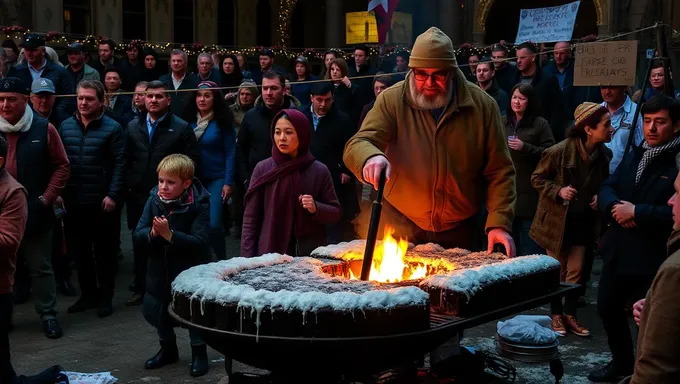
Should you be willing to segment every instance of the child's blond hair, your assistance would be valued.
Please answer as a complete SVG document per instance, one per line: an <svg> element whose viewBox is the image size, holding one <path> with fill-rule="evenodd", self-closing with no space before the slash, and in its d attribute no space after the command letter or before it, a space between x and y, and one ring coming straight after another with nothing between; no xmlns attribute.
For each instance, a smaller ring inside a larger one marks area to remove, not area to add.
<svg viewBox="0 0 680 384"><path fill-rule="evenodd" d="M178 177L183 181L190 180L194 177L195 169L194 163L188 156L181 154L172 154L167 156L161 160L157 168L157 173L164 172L170 175Z"/></svg>

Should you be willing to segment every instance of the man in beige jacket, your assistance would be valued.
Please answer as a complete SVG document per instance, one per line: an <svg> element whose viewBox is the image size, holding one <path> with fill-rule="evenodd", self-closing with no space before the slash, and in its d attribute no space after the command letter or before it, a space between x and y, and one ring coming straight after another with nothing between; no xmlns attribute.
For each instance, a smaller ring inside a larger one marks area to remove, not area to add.
<svg viewBox="0 0 680 384"><path fill-rule="evenodd" d="M380 174L385 168L388 181L385 188L386 202L382 222L396 227L397 235L407 236L412 243L436 242L445 247L471 248L477 234L478 218L485 205L488 211L485 228L488 238L488 250L492 251L496 244L504 245L508 256L515 256L515 248L511 233L516 195L515 186L515 173L498 107L493 99L477 86L467 81L457 64L451 40L439 29L432 27L417 38L409 62L410 71L404 80L387 89L380 94L357 134L347 143L344 153L344 163L358 178L377 187Z"/></svg>

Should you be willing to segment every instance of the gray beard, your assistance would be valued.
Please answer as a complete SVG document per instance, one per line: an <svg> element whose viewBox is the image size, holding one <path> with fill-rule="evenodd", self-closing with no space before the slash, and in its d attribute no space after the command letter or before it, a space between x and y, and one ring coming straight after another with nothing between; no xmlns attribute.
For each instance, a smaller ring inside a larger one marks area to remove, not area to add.
<svg viewBox="0 0 680 384"><path fill-rule="evenodd" d="M417 89L415 84L415 80L409 81L409 90L411 98L416 106L421 109L432 110L446 107L451 99L453 92L453 77L449 78L446 93L435 97L436 98L428 98L423 94L419 93Z"/></svg>

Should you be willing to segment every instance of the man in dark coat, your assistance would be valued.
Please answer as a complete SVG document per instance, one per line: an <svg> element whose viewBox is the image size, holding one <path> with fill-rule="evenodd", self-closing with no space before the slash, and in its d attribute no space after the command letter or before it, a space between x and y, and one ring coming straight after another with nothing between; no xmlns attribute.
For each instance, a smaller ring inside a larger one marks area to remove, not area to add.
<svg viewBox="0 0 680 384"><path fill-rule="evenodd" d="M538 62L537 47L531 43L527 42L519 45L517 51L517 66L518 72L515 83L529 83L535 88L541 101L542 111L541 116L548 121L552 130L556 142L563 140L565 136L564 108L562 94L557 80L555 76L544 71L540 66Z"/></svg>
<svg viewBox="0 0 680 384"><path fill-rule="evenodd" d="M568 42L559 42L555 44L554 60L550 61L543 67L545 72L549 73L554 75L558 81L563 97L565 118L573 116L577 106L587 101L591 102L602 103L602 98L598 87L578 86L574 86L574 60L572 60L570 46Z"/></svg>
<svg viewBox="0 0 680 384"><path fill-rule="evenodd" d="M329 169L337 197L342 207L343 217L341 221L335 225L329 227L329 243L336 243L353 240L355 235L351 221L358 215L359 205L356 189L356 180L344 164L342 158L345 145L356 132L348 116L333 105L333 93L334 87L329 83L317 83L311 89L311 104L299 109L308 119L312 129L310 152L319 161Z"/></svg>
<svg viewBox="0 0 680 384"><path fill-rule="evenodd" d="M671 98L662 95L649 100L642 108L645 142L626 154L618 168L602 186L598 198L599 208L608 219L610 224L600 240L598 252L604 261L598 289L598 311L605 330L612 355L612 361L604 367L591 372L588 379L594 382L615 382L632 373L634 365L634 349L627 318L626 305L644 298L658 269L666 257L666 241L669 237L673 226L672 208L666 203L675 192L674 184L678 171L674 158L680 151L680 138L676 133L680 127L680 110Z"/></svg>
<svg viewBox="0 0 680 384"><path fill-rule="evenodd" d="M172 101L170 107L172 114L178 116L182 116L186 100L194 92L181 91L189 89L196 89L200 81L196 75L188 72L188 59L186 53L182 50L176 49L171 52L170 61L171 73L161 76L159 80L166 85L167 89L171 91L169 95Z"/></svg>
<svg viewBox="0 0 680 384"><path fill-rule="evenodd" d="M370 60L370 52L367 46L357 46L354 50L354 65L350 65L348 77L352 78L362 76L367 76L376 74L376 69L371 67L369 60ZM353 96L357 98L355 104L359 106L363 106L369 103L373 97L373 90L372 88L373 80L372 76L359 79L351 79L352 84L357 87Z"/></svg>
<svg viewBox="0 0 680 384"><path fill-rule="evenodd" d="M136 45L130 45L126 51L127 59L121 60L119 64L119 67L121 71L123 80L122 89L129 91L133 91L138 82L142 81L142 75L143 61L145 60L139 58L139 54L143 47Z"/></svg>
<svg viewBox="0 0 680 384"><path fill-rule="evenodd" d="M62 67L54 63L45 57L45 42L43 37L35 33L30 33L25 35L22 43L24 50L25 61L9 70L8 77L18 77L26 84L30 85L37 78L46 78L51 80L55 87L57 95L71 95L75 93L75 87L72 76ZM60 97L55 102L54 111L58 122L62 122L71 116L75 111L76 105L74 97Z"/></svg>
<svg viewBox="0 0 680 384"><path fill-rule="evenodd" d="M104 83L107 95L105 96L104 103L107 115L112 118L122 126L126 126L134 117L134 114L132 110L132 95L120 94L123 79L121 70L114 67L106 69L104 73Z"/></svg>
<svg viewBox="0 0 680 384"><path fill-rule="evenodd" d="M500 88L510 96L510 93L517 81L517 77L518 71L516 66L512 63L507 61L508 53L506 48L502 45L498 44L492 48L492 59L494 63L495 70L495 74L494 76Z"/></svg>
<svg viewBox="0 0 680 384"><path fill-rule="evenodd" d="M271 131L271 123L276 114L282 109L295 109L299 108L299 102L295 103L293 98L285 94L285 78L281 73L274 71L264 73L262 81L262 95L255 101L255 106L246 113L242 121L238 134L236 149L238 175L240 180L244 180L244 185L248 185L253 170L257 163L270 157L272 148Z"/></svg>
<svg viewBox="0 0 680 384"><path fill-rule="evenodd" d="M156 167L165 156L172 154L183 154L189 156L200 170L200 149L194 132L189 124L169 111L171 101L166 84L160 81L152 81L147 86L145 103L146 111L128 124L125 149L126 167L126 184L128 188L127 202L127 220L129 229L134 230L141 216L150 191L157 183ZM133 285L135 294L125 305L141 305L145 287L146 265L146 255L140 253L135 247L135 281Z"/></svg>
<svg viewBox="0 0 680 384"><path fill-rule="evenodd" d="M97 60L91 60L89 64L91 67L98 71L100 75L100 79L104 80L105 70L111 67L121 68L121 60L120 60L114 56L116 45L114 41L110 39L106 39L99 42L98 47L98 52L99 56Z"/></svg>
<svg viewBox="0 0 680 384"><path fill-rule="evenodd" d="M60 128L60 132L71 167L71 176L65 190L64 197L67 212L65 225L68 248L73 253L77 268L81 297L67 309L69 313L78 313L93 308L98 308L97 316L104 318L113 314L112 302L117 265L116 252L119 232L117 223L120 219L117 210L123 203L124 193L125 160L124 155L124 136L122 128L116 121L104 114L104 86L97 80L82 80L78 86L78 111L76 115L63 122Z"/></svg>
<svg viewBox="0 0 680 384"><path fill-rule="evenodd" d="M477 66L476 76L477 84L493 98L498 106L502 117L505 117L510 104L510 99L508 94L500 88L495 78L495 68L492 62L488 58L484 58Z"/></svg>

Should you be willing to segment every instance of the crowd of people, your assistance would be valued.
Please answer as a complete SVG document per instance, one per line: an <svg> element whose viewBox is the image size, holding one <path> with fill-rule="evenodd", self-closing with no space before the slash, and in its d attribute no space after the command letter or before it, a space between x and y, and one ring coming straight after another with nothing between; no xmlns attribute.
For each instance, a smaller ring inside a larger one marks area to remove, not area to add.
<svg viewBox="0 0 680 384"><path fill-rule="evenodd" d="M43 35L27 33L19 46L5 40L0 61L0 237L0 263L0 326L2 379L16 377L10 362L8 336L12 307L32 297L46 337L56 339L63 335L56 311L57 291L73 297L70 260L75 261L80 295L67 313L95 310L98 317L112 316L123 217L133 235L134 278L127 306L141 305L146 320L157 329L161 348L144 366L155 370L179 359L173 326L167 314L172 279L192 265L238 256L251 257L272 252L306 256L317 246L363 237L368 210L361 210L364 186L377 187L382 171L387 175L382 225L389 224L413 243L437 242L443 246L503 251L511 257L545 253L561 261L561 281L587 286L596 254L605 261L598 288L597 308L612 352L612 362L588 375L592 382L607 382L633 374L636 360L626 314L633 303L642 323L641 338L663 338L663 333L644 325L659 320L640 309L659 269L673 274L677 261L667 260L666 242L680 226L680 215L673 215L677 205L680 105L664 94L664 66L654 63L649 89L642 95L622 86L574 87L574 64L570 42L557 42L549 61L532 42L519 44L512 59L505 44L494 45L488 56L472 55L460 66L450 39L434 26L418 37L411 52L398 52L393 70L383 73L370 63L368 47L356 47L351 65L337 51L326 52L320 76L315 76L308 58L296 57L290 73L276 64L272 50L260 51L257 69L247 67L247 56L201 53L196 58L196 73L189 72L187 53L178 49L170 51L168 72L160 68L158 54L148 47L130 46L124 58L116 58L114 41L100 41L96 60L90 59L85 46L77 42L66 47L67 66L48 53ZM578 295L551 304L552 329L560 335L590 336L589 328L577 319ZM660 382L658 345L646 339L638 345L638 363L647 365L632 382ZM192 354L191 376L201 376L209 371L205 344L196 332L190 334ZM225 236L231 234L241 239L240 255L227 254ZM449 358L451 347L440 347L432 364ZM673 295L660 282L649 295ZM636 100L644 103L639 118L635 120Z"/></svg>

